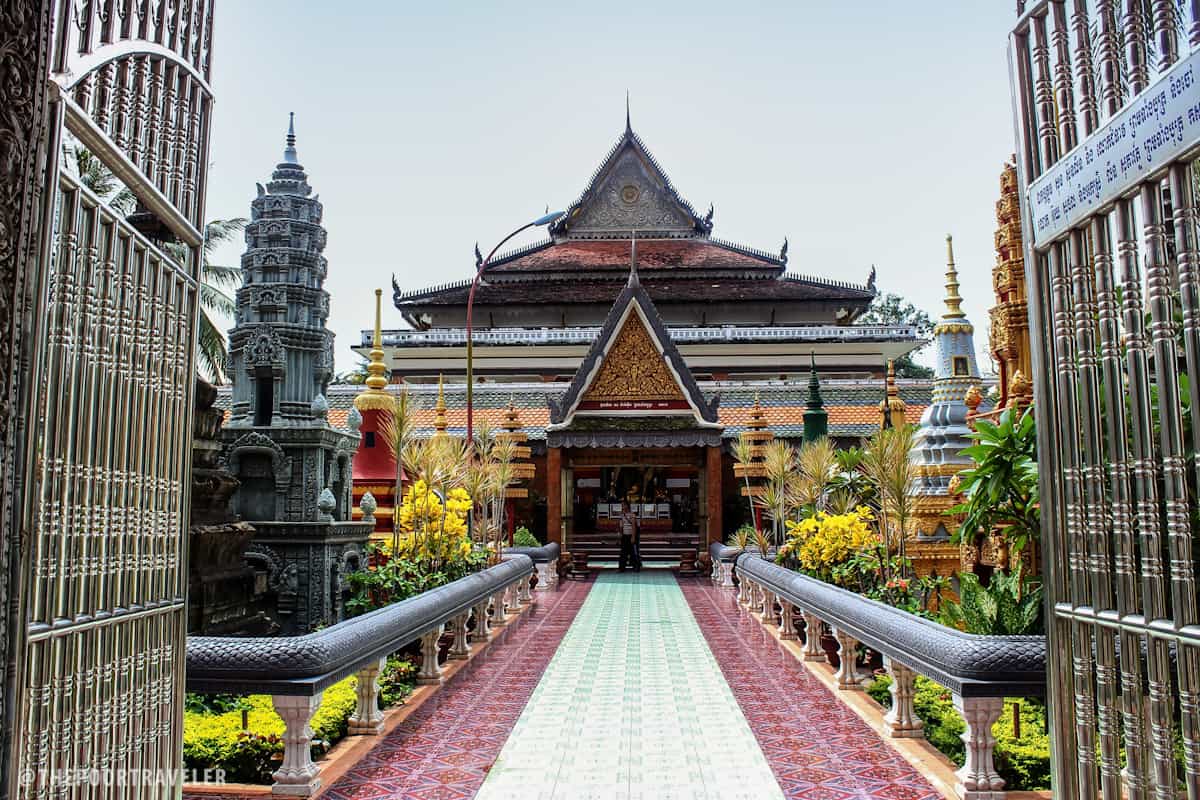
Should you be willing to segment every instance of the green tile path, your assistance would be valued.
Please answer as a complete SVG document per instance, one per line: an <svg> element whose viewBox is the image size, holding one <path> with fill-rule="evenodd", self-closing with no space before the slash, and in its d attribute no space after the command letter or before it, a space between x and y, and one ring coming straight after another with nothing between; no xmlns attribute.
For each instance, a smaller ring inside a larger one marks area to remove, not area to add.
<svg viewBox="0 0 1200 800"><path fill-rule="evenodd" d="M664 572L620 573L602 572L530 699L479 792L479 800L620 799L641 800L782 798L782 793L672 574Z"/></svg>

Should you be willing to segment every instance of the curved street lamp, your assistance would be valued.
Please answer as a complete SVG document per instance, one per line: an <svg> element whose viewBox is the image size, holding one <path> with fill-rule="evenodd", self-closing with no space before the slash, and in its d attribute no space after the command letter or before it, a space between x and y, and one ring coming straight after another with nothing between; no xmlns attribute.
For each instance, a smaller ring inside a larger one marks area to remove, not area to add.
<svg viewBox="0 0 1200 800"><path fill-rule="evenodd" d="M473 304L476 290L483 274L495 254L506 242L527 229L551 224L565 213L561 211L548 213L519 227L503 238L480 264L470 290L467 303L466 346L466 392L467 424L466 439L468 447L473 447Z"/></svg>

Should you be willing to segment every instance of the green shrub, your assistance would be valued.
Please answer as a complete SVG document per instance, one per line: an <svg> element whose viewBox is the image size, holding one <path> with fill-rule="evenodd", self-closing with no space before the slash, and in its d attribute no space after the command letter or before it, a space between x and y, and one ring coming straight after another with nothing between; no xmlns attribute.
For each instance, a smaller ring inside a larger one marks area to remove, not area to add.
<svg viewBox="0 0 1200 800"><path fill-rule="evenodd" d="M516 527L513 538L514 546L523 547L539 547L542 545L535 536L524 526Z"/></svg>
<svg viewBox="0 0 1200 800"><path fill-rule="evenodd" d="M381 673L378 681L380 689L380 703L383 708L387 708L401 704L412 692L415 686L415 678L418 668L411 661L394 656L390 656L387 660L385 668Z"/></svg>
<svg viewBox="0 0 1200 800"><path fill-rule="evenodd" d="M186 710L184 720L184 762L187 769L217 768L225 770L225 779L231 782L268 783L283 751L284 722L274 711L270 695L252 695L239 699L239 706L226 712ZM349 717L356 708L355 677L350 677L326 689L321 704L311 723L314 734L313 743L315 754L321 754L346 735ZM247 730L242 730L242 708L247 713Z"/></svg>
<svg viewBox="0 0 1200 800"><path fill-rule="evenodd" d="M1038 700L1009 698L1005 704L1005 712L993 727L993 734L996 738L995 762L997 771L1006 780L1006 790L1033 790L1049 788L1050 750L1044 705ZM954 706L950 692L931 680L918 676L915 682L914 705L917 716L923 721L926 740L958 766L964 763L964 745L960 738L966 726ZM890 686L891 678L881 674L866 689L868 694L886 708L891 706ZM1020 703L1020 740L1013 736L1012 709L1014 703Z"/></svg>

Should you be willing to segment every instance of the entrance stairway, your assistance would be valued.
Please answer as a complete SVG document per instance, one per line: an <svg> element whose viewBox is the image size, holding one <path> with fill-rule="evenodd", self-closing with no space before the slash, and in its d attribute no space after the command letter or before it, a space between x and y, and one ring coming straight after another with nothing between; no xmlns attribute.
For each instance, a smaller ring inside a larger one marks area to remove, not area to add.
<svg viewBox="0 0 1200 800"><path fill-rule="evenodd" d="M700 551L700 536L698 532L643 531L641 535L640 549L643 562L667 562L678 564L682 553L686 550ZM596 532L583 531L574 533L567 549L573 552L586 552L589 556L589 562L617 561L620 553L619 536L616 531Z"/></svg>

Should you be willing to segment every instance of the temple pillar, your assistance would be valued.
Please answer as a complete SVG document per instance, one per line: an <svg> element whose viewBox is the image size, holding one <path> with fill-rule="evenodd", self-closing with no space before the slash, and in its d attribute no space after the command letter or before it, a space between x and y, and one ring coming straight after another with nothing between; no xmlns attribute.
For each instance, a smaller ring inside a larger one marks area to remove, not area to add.
<svg viewBox="0 0 1200 800"><path fill-rule="evenodd" d="M722 541L722 506L723 502L722 485L722 449L720 445L706 447L706 476L707 532L706 545L716 541Z"/></svg>
<svg viewBox="0 0 1200 800"><path fill-rule="evenodd" d="M547 526L547 542L559 542L561 547L562 511L562 497L561 478L562 464L561 449L556 447L547 447L546 470Z"/></svg>

